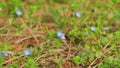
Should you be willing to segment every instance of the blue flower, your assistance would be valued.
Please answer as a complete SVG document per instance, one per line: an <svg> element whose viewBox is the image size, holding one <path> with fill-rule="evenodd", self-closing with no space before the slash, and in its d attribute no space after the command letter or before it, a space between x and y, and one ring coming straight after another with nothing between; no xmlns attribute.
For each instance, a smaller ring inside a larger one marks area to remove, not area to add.
<svg viewBox="0 0 120 68"><path fill-rule="evenodd" d="M2 56L2 53L0 53L0 56Z"/></svg>
<svg viewBox="0 0 120 68"><path fill-rule="evenodd" d="M81 12L77 11L76 14L77 17L80 17L81 16Z"/></svg>
<svg viewBox="0 0 120 68"><path fill-rule="evenodd" d="M108 30L110 28L108 27L103 27L104 30Z"/></svg>
<svg viewBox="0 0 120 68"><path fill-rule="evenodd" d="M23 15L22 14L22 11L20 10L16 10L16 14L19 16Z"/></svg>
<svg viewBox="0 0 120 68"><path fill-rule="evenodd" d="M62 39L66 39L64 34L60 31L57 31L57 36Z"/></svg>
<svg viewBox="0 0 120 68"><path fill-rule="evenodd" d="M30 51L31 53L30 49L25 50L23 51L25 55L30 55Z"/></svg>
<svg viewBox="0 0 120 68"><path fill-rule="evenodd" d="M93 31L97 30L96 29L96 26L92 26L89 28Z"/></svg>
<svg viewBox="0 0 120 68"><path fill-rule="evenodd" d="M4 56L8 56L8 53L6 52L4 52Z"/></svg>

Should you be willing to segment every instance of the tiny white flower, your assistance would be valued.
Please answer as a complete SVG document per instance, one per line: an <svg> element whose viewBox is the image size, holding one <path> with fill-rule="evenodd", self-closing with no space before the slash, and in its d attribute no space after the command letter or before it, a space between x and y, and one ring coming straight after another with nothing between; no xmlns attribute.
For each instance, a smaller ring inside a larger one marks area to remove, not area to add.
<svg viewBox="0 0 120 68"><path fill-rule="evenodd" d="M8 53L6 52L4 52L4 56L8 56Z"/></svg>
<svg viewBox="0 0 120 68"><path fill-rule="evenodd" d="M76 14L77 17L80 17L81 16L81 12L77 11Z"/></svg>
<svg viewBox="0 0 120 68"><path fill-rule="evenodd" d="M19 16L23 15L22 14L22 11L20 10L16 10L16 14Z"/></svg>
<svg viewBox="0 0 120 68"><path fill-rule="evenodd" d="M88 35L90 33L86 32L85 31L85 35Z"/></svg>
<svg viewBox="0 0 120 68"><path fill-rule="evenodd" d="M60 31L57 31L57 36L62 39L66 39L64 34Z"/></svg>
<svg viewBox="0 0 120 68"><path fill-rule="evenodd" d="M96 28L95 26L91 26L90 28L93 32L94 30L95 32Z"/></svg>
<svg viewBox="0 0 120 68"><path fill-rule="evenodd" d="M108 30L110 28L108 27L103 27L104 30Z"/></svg>
<svg viewBox="0 0 120 68"><path fill-rule="evenodd" d="M31 52L30 49L25 50L23 51L26 56L31 54L29 53Z"/></svg>
<svg viewBox="0 0 120 68"><path fill-rule="evenodd" d="M0 12L2 12L2 8L0 6Z"/></svg>

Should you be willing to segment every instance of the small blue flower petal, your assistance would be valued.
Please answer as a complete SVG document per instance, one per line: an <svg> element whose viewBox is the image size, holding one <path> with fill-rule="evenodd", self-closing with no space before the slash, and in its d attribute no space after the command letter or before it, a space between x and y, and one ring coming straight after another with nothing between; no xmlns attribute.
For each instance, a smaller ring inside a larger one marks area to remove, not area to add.
<svg viewBox="0 0 120 68"><path fill-rule="evenodd" d="M61 39L66 39L64 35L63 36L62 34Z"/></svg>
<svg viewBox="0 0 120 68"><path fill-rule="evenodd" d="M22 14L22 11L20 10L16 10L16 14L19 16L23 15Z"/></svg>
<svg viewBox="0 0 120 68"><path fill-rule="evenodd" d="M103 27L104 30L108 30L110 28L108 27Z"/></svg>
<svg viewBox="0 0 120 68"><path fill-rule="evenodd" d="M66 39L64 34L60 31L57 31L57 36L62 39Z"/></svg>
<svg viewBox="0 0 120 68"><path fill-rule="evenodd" d="M93 32L94 30L95 32L96 28L95 26L91 26L90 28Z"/></svg>
<svg viewBox="0 0 120 68"><path fill-rule="evenodd" d="M0 53L0 56L2 56L2 53Z"/></svg>
<svg viewBox="0 0 120 68"><path fill-rule="evenodd" d="M6 52L4 52L4 56L6 56L7 58L8 54L7 52Z"/></svg>
<svg viewBox="0 0 120 68"><path fill-rule="evenodd" d="M77 11L76 14L77 17L80 17L81 16L81 12Z"/></svg>
<svg viewBox="0 0 120 68"><path fill-rule="evenodd" d="M31 53L30 49L25 50L23 51L25 55L30 55L30 51Z"/></svg>

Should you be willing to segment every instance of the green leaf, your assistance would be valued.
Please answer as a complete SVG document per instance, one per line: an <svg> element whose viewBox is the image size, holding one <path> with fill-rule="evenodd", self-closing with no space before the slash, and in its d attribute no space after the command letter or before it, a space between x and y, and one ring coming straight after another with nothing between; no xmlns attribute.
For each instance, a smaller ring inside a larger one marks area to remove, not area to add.
<svg viewBox="0 0 120 68"><path fill-rule="evenodd" d="M88 57L87 56L85 52L83 52L81 56L74 56L72 59L73 62L79 65L80 64L86 60L87 60Z"/></svg>
<svg viewBox="0 0 120 68"><path fill-rule="evenodd" d="M108 44L106 43L110 40L106 37L105 37L101 39L101 44L103 45Z"/></svg>
<svg viewBox="0 0 120 68"><path fill-rule="evenodd" d="M13 64L9 66L7 67L9 68L18 68L18 64Z"/></svg>
<svg viewBox="0 0 120 68"><path fill-rule="evenodd" d="M60 48L62 45L61 41L59 39L55 39L52 43L52 45L58 48Z"/></svg>
<svg viewBox="0 0 120 68"><path fill-rule="evenodd" d="M115 38L120 39L120 31L116 31L118 32L115 32L114 36L115 34Z"/></svg>
<svg viewBox="0 0 120 68"><path fill-rule="evenodd" d="M1 47L3 49L0 49L0 51L8 51L13 49L12 46L6 43L3 43Z"/></svg>
<svg viewBox="0 0 120 68"><path fill-rule="evenodd" d="M31 59L29 58L24 67L27 68L37 68L37 65L35 61L33 60L35 59Z"/></svg>
<svg viewBox="0 0 120 68"><path fill-rule="evenodd" d="M79 65L80 64L81 64L80 60L80 56L74 56L72 60L73 62Z"/></svg>
<svg viewBox="0 0 120 68"><path fill-rule="evenodd" d="M2 68L2 64L4 61L4 57L2 56L0 56L0 68Z"/></svg>

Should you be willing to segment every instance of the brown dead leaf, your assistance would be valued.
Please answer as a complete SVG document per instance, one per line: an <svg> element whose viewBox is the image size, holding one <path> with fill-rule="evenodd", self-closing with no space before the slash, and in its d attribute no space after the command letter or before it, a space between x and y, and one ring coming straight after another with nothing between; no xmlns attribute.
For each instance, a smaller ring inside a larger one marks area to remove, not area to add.
<svg viewBox="0 0 120 68"><path fill-rule="evenodd" d="M113 32L119 29L120 25L120 22L119 21L115 21L110 29L111 32Z"/></svg>
<svg viewBox="0 0 120 68"><path fill-rule="evenodd" d="M1 0L1 2L6 2L6 0Z"/></svg>
<svg viewBox="0 0 120 68"><path fill-rule="evenodd" d="M86 42L90 44L97 44L97 41L93 38L89 38L85 40L87 41Z"/></svg>
<svg viewBox="0 0 120 68"><path fill-rule="evenodd" d="M0 18L0 27L1 27L5 26L5 22L4 24L5 20L4 18Z"/></svg>
<svg viewBox="0 0 120 68"><path fill-rule="evenodd" d="M35 0L25 0L25 2L32 4L36 3L35 2Z"/></svg>
<svg viewBox="0 0 120 68"><path fill-rule="evenodd" d="M32 16L32 17L36 17L37 16L42 17L43 13L43 10L39 9L41 10L36 11Z"/></svg>
<svg viewBox="0 0 120 68"><path fill-rule="evenodd" d="M17 53L20 51L25 50L21 47L24 46L20 44L11 45L13 46L13 50L16 54Z"/></svg>
<svg viewBox="0 0 120 68"><path fill-rule="evenodd" d="M118 8L120 8L120 3L116 3L118 4L114 5Z"/></svg>
<svg viewBox="0 0 120 68"><path fill-rule="evenodd" d="M76 68L76 67L73 62L67 60L62 63L62 68Z"/></svg>

